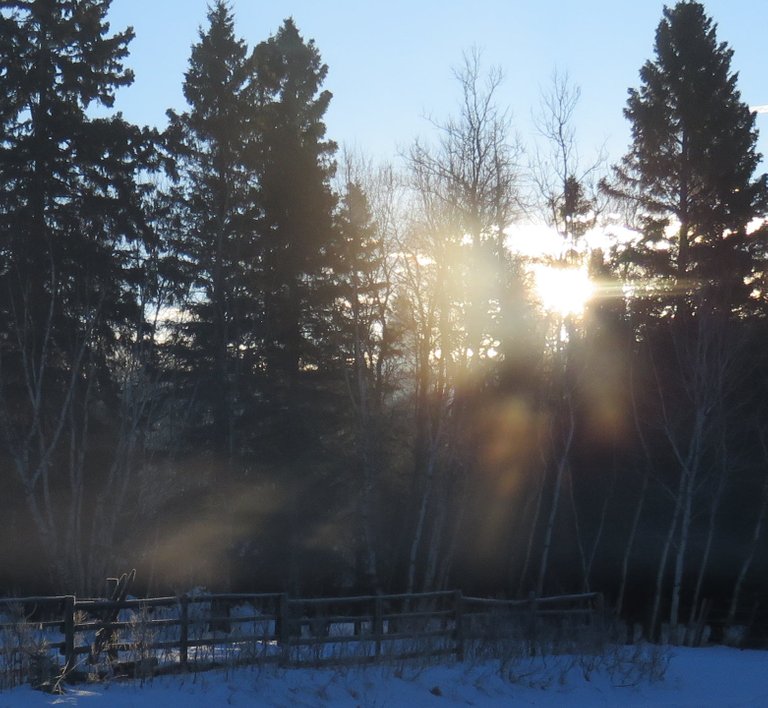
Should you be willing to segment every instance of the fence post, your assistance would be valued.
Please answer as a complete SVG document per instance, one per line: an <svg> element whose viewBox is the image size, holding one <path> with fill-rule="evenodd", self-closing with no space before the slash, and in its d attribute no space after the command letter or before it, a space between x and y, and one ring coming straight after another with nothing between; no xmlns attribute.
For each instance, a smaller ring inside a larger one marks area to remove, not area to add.
<svg viewBox="0 0 768 708"><path fill-rule="evenodd" d="M454 636L456 643L456 652L458 661L463 662L465 657L464 631L463 620L463 598L461 589L454 591L454 604L455 626Z"/></svg>
<svg viewBox="0 0 768 708"><path fill-rule="evenodd" d="M599 640L601 643L605 640L606 626L607 628L605 613L605 604L603 592L598 592L595 598L595 604L593 614L596 615L596 621L593 623L595 628L599 634Z"/></svg>
<svg viewBox="0 0 768 708"><path fill-rule="evenodd" d="M287 666L290 659L290 642L288 598L286 593L282 593L279 597L278 613L279 621L279 625L278 638L281 650L280 663L283 666Z"/></svg>
<svg viewBox="0 0 768 708"><path fill-rule="evenodd" d="M75 630L74 614L75 596L66 596L64 602L64 645L65 667L65 675L67 675L74 669L75 663Z"/></svg>
<svg viewBox="0 0 768 708"><path fill-rule="evenodd" d="M536 655L537 623L537 597L534 592L530 592L529 597L530 608L529 641L529 653L532 657Z"/></svg>
<svg viewBox="0 0 768 708"><path fill-rule="evenodd" d="M179 644L180 662L181 668L186 669L188 661L189 620L189 613L188 611L189 599L186 594L179 597L180 609L180 635Z"/></svg>

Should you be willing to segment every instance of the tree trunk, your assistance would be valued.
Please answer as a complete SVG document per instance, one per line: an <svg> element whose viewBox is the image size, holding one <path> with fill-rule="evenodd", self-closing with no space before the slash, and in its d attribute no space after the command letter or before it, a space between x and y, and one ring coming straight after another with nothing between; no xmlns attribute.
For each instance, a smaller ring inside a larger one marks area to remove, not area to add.
<svg viewBox="0 0 768 708"><path fill-rule="evenodd" d="M523 564L520 573L517 590L517 597L523 597L525 590L525 585L532 556L533 547L543 503L544 489L547 479L546 470L546 465L543 465L543 471L538 486L534 513L530 528L526 545L526 551Z"/></svg>
<svg viewBox="0 0 768 708"><path fill-rule="evenodd" d="M685 478L681 474L680 487L675 497L675 505L668 532L663 545L656 576L654 597L649 626L649 638L654 639L656 631L662 596L664 575L666 571L667 562L683 505L682 500L682 486Z"/></svg>
<svg viewBox="0 0 768 708"><path fill-rule="evenodd" d="M714 539L716 524L716 517L720 507L720 503L725 489L727 477L724 464L719 476L717 485L712 498L708 516L707 535L691 604L688 623L692 626L695 622L696 614L700 599L703 582L705 576Z"/></svg>
<svg viewBox="0 0 768 708"><path fill-rule="evenodd" d="M690 533L695 475L690 471L686 470L684 474L687 479L681 517L680 530L675 560L670 608L670 624L673 630L677 627L679 619L679 611L684 565Z"/></svg>
<svg viewBox="0 0 768 708"><path fill-rule="evenodd" d="M752 535L747 552L742 561L733 589L725 623L728 627L733 624L738 607L741 590L745 579L754 559L761 536L768 506L768 475L765 476L762 488L760 504L753 528Z"/></svg>
<svg viewBox="0 0 768 708"><path fill-rule="evenodd" d="M641 490L634 513L630 530L622 559L621 579L617 594L616 611L617 616L621 617L623 609L625 597L628 574L629 559L633 548L649 484L649 474L647 468L643 478Z"/></svg>
<svg viewBox="0 0 768 708"><path fill-rule="evenodd" d="M559 452L552 503L545 531L536 590L538 597L543 594L545 578L547 572L549 556L563 481L566 472L569 468L569 455L575 429L575 422L573 408L569 406L569 419L565 442L562 448Z"/></svg>
<svg viewBox="0 0 768 708"><path fill-rule="evenodd" d="M415 592L416 572L418 554L425 529L427 512L431 498L433 482L435 461L434 456L430 454L425 475L424 488L421 496L416 524L412 541L410 547L406 591L409 594Z"/></svg>

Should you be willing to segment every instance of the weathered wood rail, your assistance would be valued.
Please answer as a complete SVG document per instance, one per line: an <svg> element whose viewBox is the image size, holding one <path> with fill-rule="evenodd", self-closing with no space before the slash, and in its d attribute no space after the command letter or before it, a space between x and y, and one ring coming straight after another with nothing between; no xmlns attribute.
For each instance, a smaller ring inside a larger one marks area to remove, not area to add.
<svg viewBox="0 0 768 708"><path fill-rule="evenodd" d="M598 593L535 598L519 601L466 597L459 590L416 594L399 594L322 598L294 598L278 593L199 594L114 601L67 596L0 599L0 653L18 663L21 672L24 661L43 654L60 657L55 668L73 679L106 671L129 673L177 671L218 665L276 663L285 666L374 663L381 660L445 656L463 660L467 643L505 632L512 622L521 634L534 636L545 623L599 626L603 619L602 596Z"/></svg>

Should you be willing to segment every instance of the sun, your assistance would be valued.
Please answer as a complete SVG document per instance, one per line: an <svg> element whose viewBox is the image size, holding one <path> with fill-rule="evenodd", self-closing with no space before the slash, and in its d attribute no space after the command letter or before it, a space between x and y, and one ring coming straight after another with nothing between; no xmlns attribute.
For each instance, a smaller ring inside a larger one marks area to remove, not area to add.
<svg viewBox="0 0 768 708"><path fill-rule="evenodd" d="M583 315L587 304L594 294L594 287L585 268L561 267L540 264L533 267L535 291L543 309L548 313L557 314L563 317Z"/></svg>

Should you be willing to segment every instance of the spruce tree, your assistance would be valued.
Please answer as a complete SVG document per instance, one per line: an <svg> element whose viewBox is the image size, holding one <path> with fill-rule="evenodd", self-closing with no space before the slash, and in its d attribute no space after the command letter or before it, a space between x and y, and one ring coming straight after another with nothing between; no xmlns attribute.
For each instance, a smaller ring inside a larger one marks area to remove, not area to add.
<svg viewBox="0 0 768 708"><path fill-rule="evenodd" d="M146 336L138 294L142 287L142 251L152 238L143 216L141 173L154 167L153 136L124 121L119 114L104 118L89 118L89 107L112 107L115 90L132 82L132 74L123 67L133 30L110 35L106 18L110 0L19 0L0 7L0 199L0 325L0 441L5 461L10 461L51 570L64 586L84 588L94 572L87 550L96 547L87 516L103 510L107 496L117 505L120 498L106 473L120 423L104 414L121 408L116 368L122 356ZM101 542L109 542L109 530L97 527Z"/></svg>
<svg viewBox="0 0 768 708"><path fill-rule="evenodd" d="M366 193L359 184L349 181L337 212L338 254L335 281L337 287L336 328L337 338L333 343L343 369L347 399L339 402L349 415L341 420L343 427L351 432L351 460L344 466L346 472L353 471L353 476L348 482L356 513L357 576L360 587L370 591L379 585L381 537L377 527L377 515L381 502L381 473L384 467L384 431L385 367L390 362L392 341L388 328L388 291L392 286L387 277L386 248L380 227L373 218Z"/></svg>
<svg viewBox="0 0 768 708"><path fill-rule="evenodd" d="M731 71L732 49L717 40L716 27L699 3L685 1L665 9L656 33L655 58L646 62L640 72L641 88L630 90L625 114L632 125L632 145L616 171L615 194L634 200L646 222L643 244L628 254L629 259L650 275L673 279L678 289L719 291L719 298L731 303L744 300L750 287L743 282L752 269L751 250L757 239L747 238L747 225L764 211L767 197L766 175L753 176L761 158L757 151L754 117L737 90L737 74ZM668 249L657 247L668 239L669 225L675 230Z"/></svg>
<svg viewBox="0 0 768 708"><path fill-rule="evenodd" d="M332 247L335 239L333 217L335 198L329 183L334 172L335 144L325 138L326 129L323 119L332 95L321 87L328 72L313 41L304 41L292 19L287 19L273 36L257 45L254 53L256 64L256 103L261 127L255 155L259 194L259 213L256 227L264 320L259 339L262 353L260 399L263 403L260 437L256 442L262 464L269 465L288 501L274 527L279 529L285 549L276 560L286 571L282 581L296 593L314 559L302 555L305 544L302 534L311 534L312 524L325 524L335 500L323 475L334 459L322 449L336 418L332 415L334 394L329 392L327 348L334 299Z"/></svg>
<svg viewBox="0 0 768 708"><path fill-rule="evenodd" d="M645 420L636 417L642 441L641 464L654 472L671 503L665 513L660 506L653 523L662 530L650 620L652 634L656 631L664 604L668 602L670 625L679 624L684 606L698 607L701 580L708 571L709 551L722 542L715 520L741 453L734 433L743 426L743 412L750 406L742 394L742 375L750 366L742 356L744 316L758 304L752 295L763 238L762 229L749 234L750 222L764 215L768 199L766 175L754 176L761 157L757 152L754 117L736 89L738 76L731 69L732 49L717 40L716 27L699 3L685 1L665 9L656 33L655 58L641 67L641 88L630 90L625 114L632 124L632 147L616 170L614 193L635 202L643 221L642 241L625 253L627 268L642 284L628 303L635 331L642 330L632 364L634 370L652 372L641 386L636 386L632 397Z"/></svg>
<svg viewBox="0 0 768 708"><path fill-rule="evenodd" d="M208 10L208 28L199 32L199 40L193 47L183 89L190 110L180 114L169 111L168 145L176 159L179 182L176 193L182 231L175 249L184 257L189 294L185 308L190 316L179 325L178 352L188 373L189 395L193 394L198 411L196 441L213 451L221 465L232 460L243 441L240 412L248 402L248 389L253 393L252 378L246 374L257 367L258 350L254 342L259 325L261 302L255 224L259 212L257 177L252 163L260 129L253 84L254 62L245 42L235 37L233 13L225 2L217 2Z"/></svg>
<svg viewBox="0 0 768 708"><path fill-rule="evenodd" d="M279 432L288 449L294 449L306 416L300 412L299 380L306 374L324 368L321 343L326 339L334 289L327 287L334 237L333 214L335 199L330 184L335 168L335 143L325 139L326 128L323 119L331 98L330 92L320 89L328 71L312 39L305 43L292 19L287 19L275 35L256 47L258 93L263 128L258 153L258 167L261 210L258 227L264 283L264 355L270 386L269 397L275 411L283 411Z"/></svg>

